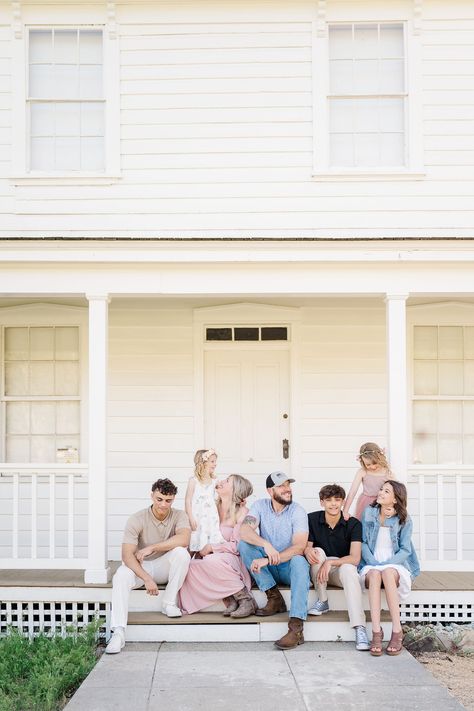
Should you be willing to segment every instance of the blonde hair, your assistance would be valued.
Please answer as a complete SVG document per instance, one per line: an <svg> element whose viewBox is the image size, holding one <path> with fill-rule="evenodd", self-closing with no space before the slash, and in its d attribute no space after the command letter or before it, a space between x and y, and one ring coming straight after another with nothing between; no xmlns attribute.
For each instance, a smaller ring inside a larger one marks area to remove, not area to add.
<svg viewBox="0 0 474 711"><path fill-rule="evenodd" d="M235 524L237 521L239 510L245 504L246 500L253 492L253 486L249 480L237 474L232 474L232 495L228 515L229 519ZM218 503L221 502L220 497Z"/></svg>
<svg viewBox="0 0 474 711"><path fill-rule="evenodd" d="M214 449L201 449L196 452L194 457L195 471L195 475L199 482L204 481L205 475L205 471L206 465L210 457L214 454L217 458L217 454ZM210 474L211 479L217 478L216 477L215 473Z"/></svg>
<svg viewBox="0 0 474 711"><path fill-rule="evenodd" d="M391 469L383 449L381 449L376 443L368 442L361 445L359 453L358 459L363 469L367 471L363 458L368 459L371 463L376 464L380 467L385 468L388 474L392 475Z"/></svg>

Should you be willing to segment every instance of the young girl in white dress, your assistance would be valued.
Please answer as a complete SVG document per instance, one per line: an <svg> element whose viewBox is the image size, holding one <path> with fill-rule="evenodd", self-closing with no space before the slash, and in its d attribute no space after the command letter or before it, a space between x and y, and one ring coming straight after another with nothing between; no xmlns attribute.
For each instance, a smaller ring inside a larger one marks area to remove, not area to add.
<svg viewBox="0 0 474 711"><path fill-rule="evenodd" d="M185 509L189 519L192 531L189 549L191 554L201 551L207 544L218 545L224 540L220 531L220 525L216 501L215 484L216 486L215 472L217 461L217 453L212 449L202 449L197 451L194 457L195 471L194 476L190 478L187 487L185 499Z"/></svg>
<svg viewBox="0 0 474 711"><path fill-rule="evenodd" d="M381 487L375 502L364 510L362 518L362 554L359 569L362 588L368 588L372 625L372 640L370 651L373 656L381 656L382 650L383 631L380 624L381 610L381 589L384 588L392 622L392 635L386 651L389 656L398 655L402 649L403 634L400 621L399 603L409 595L412 581L420 572L418 561L412 541L412 522L407 512L407 490L403 484L394 480L387 480Z"/></svg>

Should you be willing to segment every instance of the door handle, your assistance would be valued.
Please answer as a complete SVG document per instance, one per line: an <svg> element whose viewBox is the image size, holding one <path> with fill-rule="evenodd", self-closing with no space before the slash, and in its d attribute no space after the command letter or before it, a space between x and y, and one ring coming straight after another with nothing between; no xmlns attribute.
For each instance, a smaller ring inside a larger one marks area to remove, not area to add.
<svg viewBox="0 0 474 711"><path fill-rule="evenodd" d="M283 439L282 441L282 445L283 459L288 459L289 457L289 440L287 439Z"/></svg>

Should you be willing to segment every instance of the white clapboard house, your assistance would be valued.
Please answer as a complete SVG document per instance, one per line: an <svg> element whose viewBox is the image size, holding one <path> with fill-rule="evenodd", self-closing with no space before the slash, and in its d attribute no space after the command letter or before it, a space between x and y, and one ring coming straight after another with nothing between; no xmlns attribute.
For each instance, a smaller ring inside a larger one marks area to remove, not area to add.
<svg viewBox="0 0 474 711"><path fill-rule="evenodd" d="M129 514L147 505L151 482L164 475L179 485L178 503L182 504L195 449L205 446L218 450L218 474L240 473L251 478L260 497L267 473L280 468L296 479L295 496L309 511L319 508L318 488L333 481L350 486L360 443L373 440L386 447L395 474L406 483L423 574L403 610L404 619L473 620L474 591L474 4L469 0L333 0L0 0L0 634L12 623L30 632L87 620L97 611L108 619L111 573L120 557L121 532ZM285 622L218 625L212 612L168 625L139 591L132 595L130 639L262 639L279 637ZM307 624L307 639L351 638L348 624L337 617ZM342 591L331 591L331 608L344 610Z"/></svg>

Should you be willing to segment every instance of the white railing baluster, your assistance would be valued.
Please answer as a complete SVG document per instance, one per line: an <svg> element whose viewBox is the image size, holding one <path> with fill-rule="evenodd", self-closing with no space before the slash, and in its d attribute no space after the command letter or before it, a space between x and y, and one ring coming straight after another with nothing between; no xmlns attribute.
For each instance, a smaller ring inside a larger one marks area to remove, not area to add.
<svg viewBox="0 0 474 711"><path fill-rule="evenodd" d="M38 489L37 484L38 482L36 474L32 474L31 477L31 558L36 560L37 556L37 493Z"/></svg>
<svg viewBox="0 0 474 711"><path fill-rule="evenodd" d="M68 477L68 529L67 533L68 547L68 558L71 559L74 557L74 477Z"/></svg>
<svg viewBox="0 0 474 711"><path fill-rule="evenodd" d="M55 506L56 488L55 490L56 478L52 472L49 476L49 555L51 559L55 559L55 537L56 533L55 528Z"/></svg>
<svg viewBox="0 0 474 711"><path fill-rule="evenodd" d="M19 474L15 472L13 475L13 517L12 524L13 522L12 541L12 558L18 558L18 551L19 529Z"/></svg>
<svg viewBox="0 0 474 711"><path fill-rule="evenodd" d="M426 537L425 514L425 474L420 474L418 479L419 483L419 514L420 548L420 555L423 560L426 559Z"/></svg>
<svg viewBox="0 0 474 711"><path fill-rule="evenodd" d="M444 560L444 497L443 499L444 489L443 485L444 481L443 474L438 474L437 479L437 495L438 539L438 560Z"/></svg>
<svg viewBox="0 0 474 711"><path fill-rule="evenodd" d="M458 472L455 477L456 503L455 515L456 517L456 557L458 561L463 560L463 521L462 498L462 477Z"/></svg>

